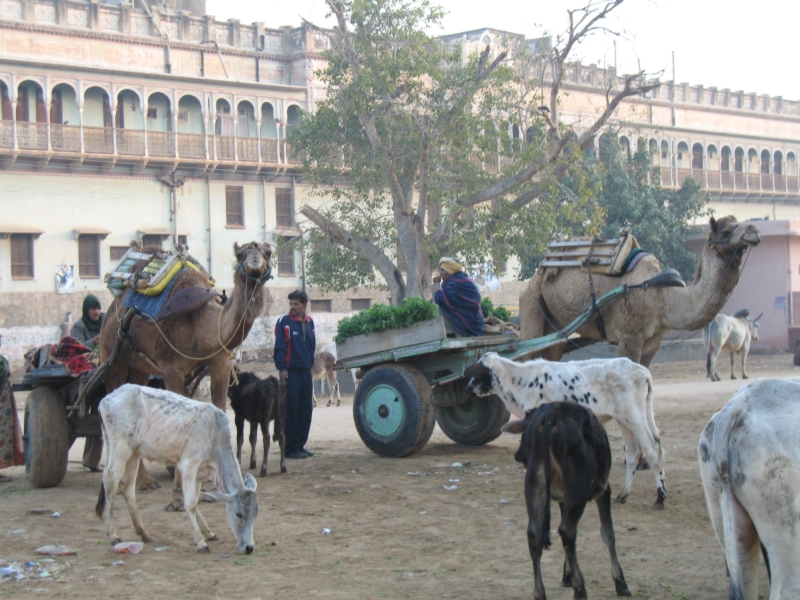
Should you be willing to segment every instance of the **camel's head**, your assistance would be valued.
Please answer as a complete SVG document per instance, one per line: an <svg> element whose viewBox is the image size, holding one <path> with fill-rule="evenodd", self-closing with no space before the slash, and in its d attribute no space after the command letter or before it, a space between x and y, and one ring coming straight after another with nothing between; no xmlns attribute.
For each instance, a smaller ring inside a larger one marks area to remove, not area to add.
<svg viewBox="0 0 800 600"><path fill-rule="evenodd" d="M738 223L734 216L727 216L717 220L712 217L710 221L711 232L708 237L708 244L718 256L724 259L731 259L735 254L738 259L749 248L758 245L761 240L759 232L753 224Z"/></svg>
<svg viewBox="0 0 800 600"><path fill-rule="evenodd" d="M272 253L270 245L266 243L251 242L241 247L238 243L234 243L234 249L236 260L236 270L237 274L247 280L257 282L259 285L264 283L271 278L271 269L270 260Z"/></svg>

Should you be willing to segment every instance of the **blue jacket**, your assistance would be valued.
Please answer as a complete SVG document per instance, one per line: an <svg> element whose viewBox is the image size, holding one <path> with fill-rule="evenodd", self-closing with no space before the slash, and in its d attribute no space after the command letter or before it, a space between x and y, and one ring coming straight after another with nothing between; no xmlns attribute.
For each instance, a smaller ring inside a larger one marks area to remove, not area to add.
<svg viewBox="0 0 800 600"><path fill-rule="evenodd" d="M316 344L314 322L308 314L305 315L306 323L304 338L303 333L303 324L299 318L287 314L280 317L276 323L275 330L274 363L279 372L290 370L310 370L313 366Z"/></svg>

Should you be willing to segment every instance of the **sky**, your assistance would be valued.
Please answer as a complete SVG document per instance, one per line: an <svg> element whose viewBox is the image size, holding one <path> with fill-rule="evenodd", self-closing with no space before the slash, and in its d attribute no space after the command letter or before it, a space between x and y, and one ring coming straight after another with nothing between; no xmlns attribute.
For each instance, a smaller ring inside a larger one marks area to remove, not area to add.
<svg viewBox="0 0 800 600"><path fill-rule="evenodd" d="M621 74L638 71L638 65L649 73L663 72L662 81L672 80L672 54L674 50L676 81L681 82L800 100L800 77L797 72L796 60L800 3L793 0L761 0L757 2L710 0L625 0L609 21L609 27L622 34L618 36L600 34L577 49L573 56L586 63L613 64L615 39L617 67ZM527 37L537 37L543 34L557 35L567 29L567 9L581 7L581 0L437 0L447 12L441 33L454 33L487 27L523 34ZM243 24L261 20L269 29L284 25L299 26L302 17L320 26L332 26L333 20L326 20L327 7L324 0L207 0L207 12L220 20L238 18Z"/></svg>

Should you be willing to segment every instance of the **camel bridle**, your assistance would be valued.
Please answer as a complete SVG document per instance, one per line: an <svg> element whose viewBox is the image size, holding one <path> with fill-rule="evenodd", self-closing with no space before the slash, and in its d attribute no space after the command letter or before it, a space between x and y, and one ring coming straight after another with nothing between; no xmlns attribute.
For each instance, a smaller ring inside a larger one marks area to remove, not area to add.
<svg viewBox="0 0 800 600"><path fill-rule="evenodd" d="M267 255L266 251L257 247L247 249L243 254L241 259L238 264L236 269L246 280L255 282L259 286L265 284L268 280L272 278L272 269L270 261L270 256ZM266 271L259 276L255 277L248 274L244 266L244 263L249 253L254 250L258 250L260 253L267 266Z"/></svg>
<svg viewBox="0 0 800 600"><path fill-rule="evenodd" d="M734 248L730 242L734 233L740 224L738 222L724 239L715 240L711 238L711 234L710 232L707 238L707 242L717 256L722 259L726 259L727 257L720 253L715 244L722 244L730 248L733 256L741 256L746 252L749 247L748 243L743 243L740 247Z"/></svg>

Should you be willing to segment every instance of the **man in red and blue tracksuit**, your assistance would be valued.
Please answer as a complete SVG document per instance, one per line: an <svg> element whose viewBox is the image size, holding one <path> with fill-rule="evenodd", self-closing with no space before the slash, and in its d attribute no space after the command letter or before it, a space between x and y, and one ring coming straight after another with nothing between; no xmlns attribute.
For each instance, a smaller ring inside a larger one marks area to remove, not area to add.
<svg viewBox="0 0 800 600"><path fill-rule="evenodd" d="M313 387L312 370L316 345L314 322L306 312L308 297L304 291L296 290L289 294L290 308L289 313L279 318L275 327L274 361L282 382L286 384L285 458L296 459L308 458L315 453L305 449L311 425L313 405L312 400Z"/></svg>

